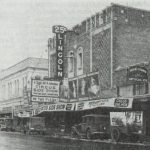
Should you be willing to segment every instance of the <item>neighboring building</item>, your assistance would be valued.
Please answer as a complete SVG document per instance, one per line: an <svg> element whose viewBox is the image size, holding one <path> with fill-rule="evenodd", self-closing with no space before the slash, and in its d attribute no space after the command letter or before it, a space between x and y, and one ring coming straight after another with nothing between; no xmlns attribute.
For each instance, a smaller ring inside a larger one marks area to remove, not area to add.
<svg viewBox="0 0 150 150"><path fill-rule="evenodd" d="M133 105L132 110L137 111L142 111L143 113L143 130L145 134L145 135L150 136L150 120L149 116L150 112L150 73L150 62L142 62L144 63L135 64L131 66L124 67L117 70L116 69L115 76L115 83L117 87L117 93L118 97L134 98L133 99Z"/></svg>
<svg viewBox="0 0 150 150"><path fill-rule="evenodd" d="M109 7L108 7L101 12L96 14L89 18L85 20L79 25L74 26L72 31L77 31L78 35L72 32L67 32L65 37L64 66L64 74L65 78L74 79L98 71L99 73L99 79L100 83L101 93L100 97L108 97L115 96L116 92L115 77L115 73L116 69L144 62L150 60L150 11L124 6L116 4L113 4ZM54 77L56 74L56 67L55 38L53 44L51 51L51 77Z"/></svg>
<svg viewBox="0 0 150 150"><path fill-rule="evenodd" d="M48 63L47 59L39 58L28 58L0 72L0 95L1 93L0 100L0 105L1 115L4 114L4 115L8 114L12 114L12 112L17 113L15 112L23 111L25 107L27 107L32 103L30 103L31 83L31 78L39 77L44 78L42 77L48 76Z"/></svg>

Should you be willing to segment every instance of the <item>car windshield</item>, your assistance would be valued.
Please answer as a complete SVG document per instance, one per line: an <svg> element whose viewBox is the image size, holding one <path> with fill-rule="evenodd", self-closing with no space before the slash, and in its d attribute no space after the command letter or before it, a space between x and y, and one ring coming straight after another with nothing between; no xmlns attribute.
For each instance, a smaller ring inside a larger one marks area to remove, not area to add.
<svg viewBox="0 0 150 150"><path fill-rule="evenodd" d="M101 123L107 121L105 120L109 120L105 117L99 116L83 116L82 119L82 123Z"/></svg>

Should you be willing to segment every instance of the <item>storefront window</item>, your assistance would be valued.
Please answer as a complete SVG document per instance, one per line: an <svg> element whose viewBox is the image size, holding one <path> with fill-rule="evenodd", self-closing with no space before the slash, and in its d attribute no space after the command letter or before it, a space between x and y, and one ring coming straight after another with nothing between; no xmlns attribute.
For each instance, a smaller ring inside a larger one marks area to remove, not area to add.
<svg viewBox="0 0 150 150"><path fill-rule="evenodd" d="M148 93L148 84L144 83L137 83L139 84L135 84L134 87L133 94L136 95L143 95Z"/></svg>
<svg viewBox="0 0 150 150"><path fill-rule="evenodd" d="M127 97L133 96L133 85L127 85L129 86L119 87L118 88L118 96Z"/></svg>

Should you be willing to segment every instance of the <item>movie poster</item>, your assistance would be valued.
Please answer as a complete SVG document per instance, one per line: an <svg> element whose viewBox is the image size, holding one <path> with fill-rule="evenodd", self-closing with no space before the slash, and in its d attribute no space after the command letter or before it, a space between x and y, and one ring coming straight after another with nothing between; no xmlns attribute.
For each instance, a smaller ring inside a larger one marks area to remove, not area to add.
<svg viewBox="0 0 150 150"><path fill-rule="evenodd" d="M78 88L79 100L88 100L88 78L86 77L81 77L83 78L79 78L78 81Z"/></svg>
<svg viewBox="0 0 150 150"><path fill-rule="evenodd" d="M69 90L68 79L65 78L65 79L60 82L60 101L63 102L68 102L69 98Z"/></svg>
<svg viewBox="0 0 150 150"><path fill-rule="evenodd" d="M70 102L77 101L77 79L69 81L69 96Z"/></svg>
<svg viewBox="0 0 150 150"><path fill-rule="evenodd" d="M88 78L88 93L89 99L94 99L99 97L100 93L100 87L99 83L98 72L97 74L89 75Z"/></svg>
<svg viewBox="0 0 150 150"><path fill-rule="evenodd" d="M127 127L127 129L133 132L142 132L143 124L143 112L139 111L130 111L126 112L110 112L110 122L111 126L114 126L125 127L123 128Z"/></svg>

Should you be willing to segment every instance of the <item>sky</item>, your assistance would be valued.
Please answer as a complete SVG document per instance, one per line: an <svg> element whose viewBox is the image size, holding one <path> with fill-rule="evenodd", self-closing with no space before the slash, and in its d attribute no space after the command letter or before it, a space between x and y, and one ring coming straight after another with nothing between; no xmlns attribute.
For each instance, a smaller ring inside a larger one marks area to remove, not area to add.
<svg viewBox="0 0 150 150"><path fill-rule="evenodd" d="M52 28L53 25L59 25L57 24L63 25L70 29L74 26L81 23L84 20L97 12L102 12L100 11L108 6L112 3L122 4L128 6L150 10L150 0L0 0L0 60L0 69L5 69L29 57L47 58L47 39L53 37Z"/></svg>

